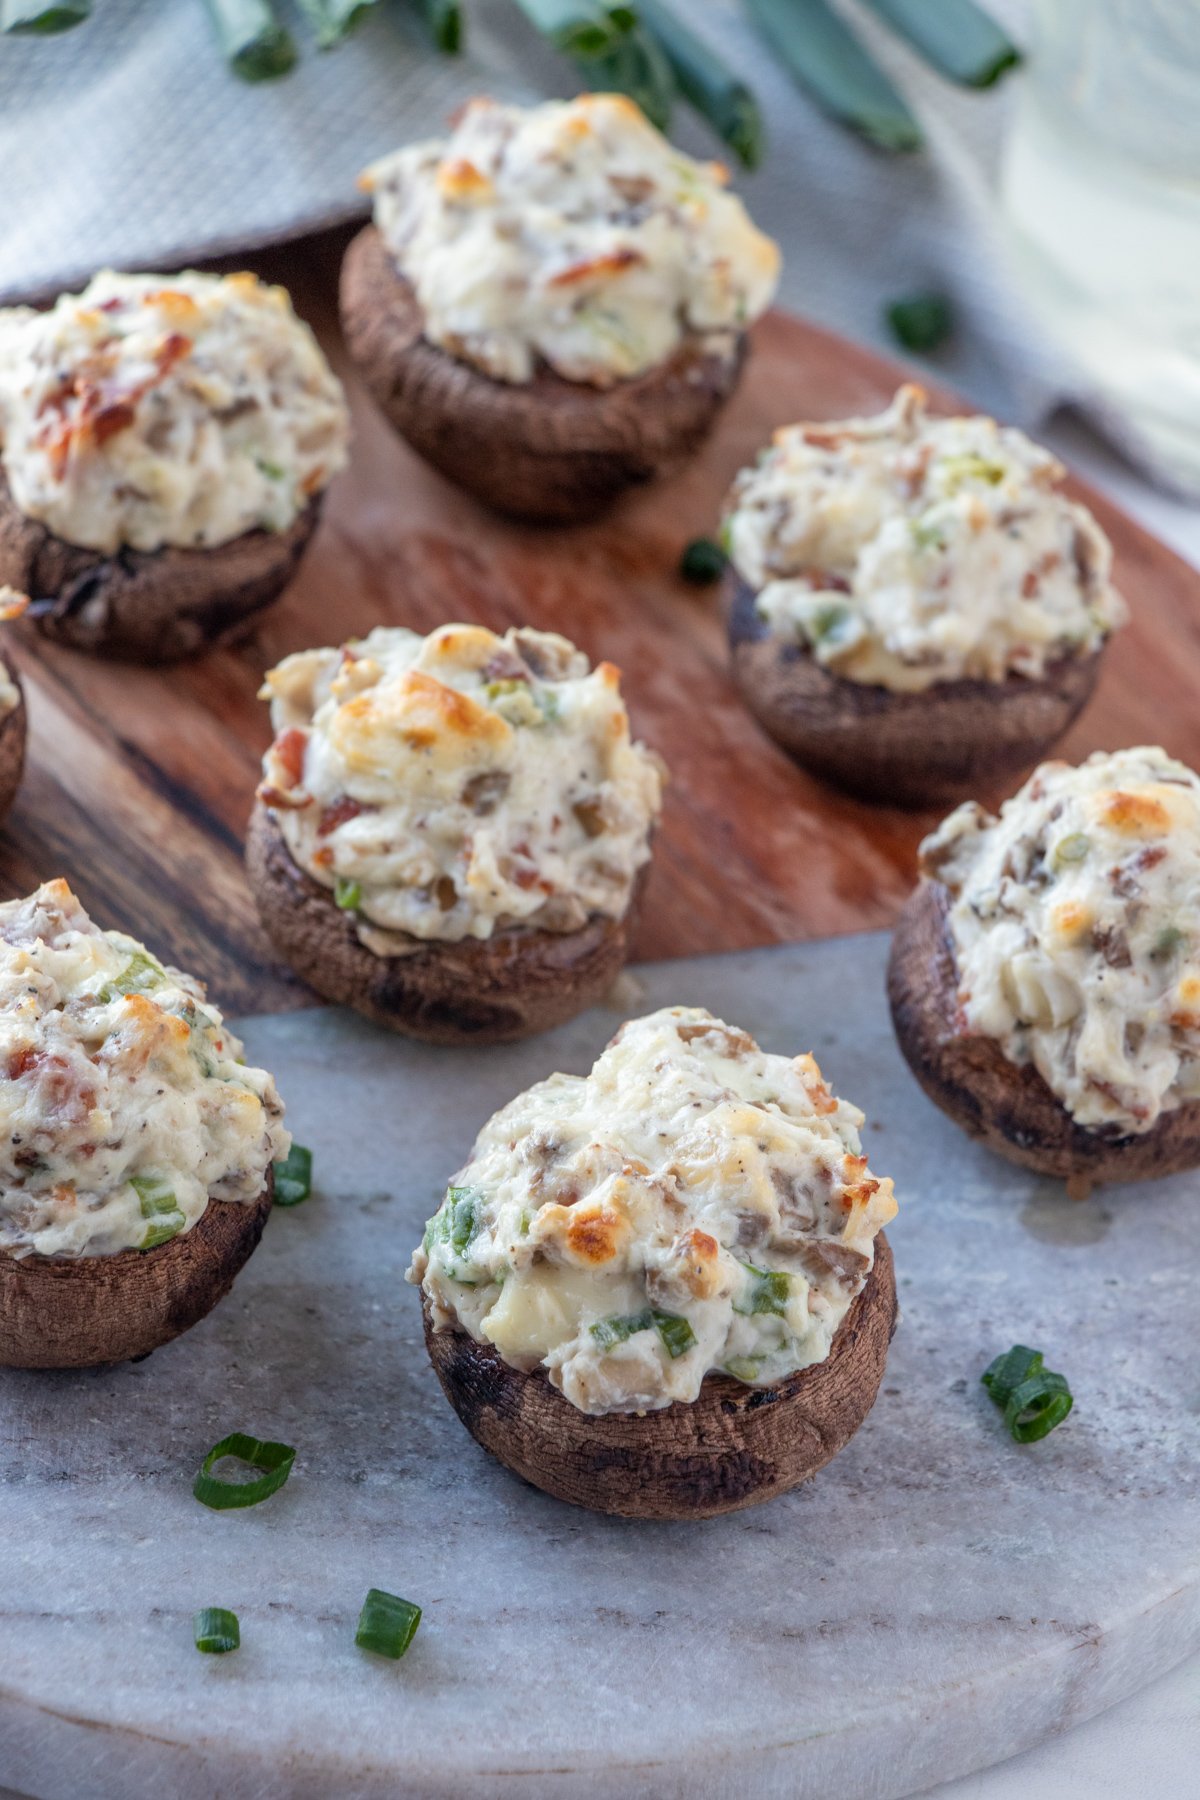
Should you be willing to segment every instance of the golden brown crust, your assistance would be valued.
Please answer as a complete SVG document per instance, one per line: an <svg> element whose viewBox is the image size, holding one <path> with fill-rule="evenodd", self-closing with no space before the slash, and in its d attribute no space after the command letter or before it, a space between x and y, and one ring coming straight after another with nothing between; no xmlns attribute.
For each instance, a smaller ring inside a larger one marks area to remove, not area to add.
<svg viewBox="0 0 1200 1800"><path fill-rule="evenodd" d="M567 521L596 516L627 488L661 477L696 453L737 382L744 357L744 336L722 353L690 336L664 364L604 391L566 380L543 368L528 385L500 383L423 339L422 314L411 285L398 271L375 226L368 226L350 243L342 267L340 298L343 333L350 351L374 397L396 430L436 469L498 511L529 519Z"/></svg>
<svg viewBox="0 0 1200 1800"><path fill-rule="evenodd" d="M325 998L353 1008L376 1022L432 1044L505 1043L557 1026L603 998L627 960L644 868L629 906L619 921L595 914L581 930L563 934L525 928L496 931L491 938L443 942L412 939L412 952L396 957L380 957L359 942L353 915L336 907L332 894L299 868L291 856L273 813L257 800L248 828L246 854L251 885L265 930L294 970Z"/></svg>
<svg viewBox="0 0 1200 1800"><path fill-rule="evenodd" d="M1096 686L1103 650L1060 660L1038 681L1014 675L1001 682L965 679L938 683L914 695L850 680L825 669L806 649L771 632L756 610L754 591L731 570L726 585L727 618L734 674L747 705L774 739L814 772L867 799L908 807L954 804L985 788L1008 782L1039 761L1078 716Z"/></svg>
<svg viewBox="0 0 1200 1800"><path fill-rule="evenodd" d="M225 1295L259 1241L272 1205L273 1177L270 1171L260 1197L249 1203L212 1200L192 1229L149 1251L128 1250L109 1256L54 1258L0 1254L0 1366L39 1369L87 1367L141 1358L195 1325Z"/></svg>
<svg viewBox="0 0 1200 1800"><path fill-rule="evenodd" d="M891 1250L882 1232L877 1238L874 1268L836 1333L828 1358L768 1388L753 1388L721 1374L707 1377L697 1400L642 1415L617 1413L594 1417L578 1410L556 1390L541 1369L527 1374L512 1368L490 1347L457 1330L434 1332L423 1298L426 1346L446 1397L472 1436L512 1471L561 1500L614 1515L658 1519L697 1519L738 1510L783 1493L815 1474L841 1450L861 1424L876 1399L898 1314Z"/></svg>
<svg viewBox="0 0 1200 1800"><path fill-rule="evenodd" d="M18 689L19 699L17 705L0 719L0 824L6 819L11 809L20 784L24 768L27 733L27 710L24 691L14 664L6 654L0 653L3 661Z"/></svg>
<svg viewBox="0 0 1200 1800"><path fill-rule="evenodd" d="M68 543L18 509L0 467L0 581L30 595L37 625L53 641L96 654L149 664L174 661L235 638L284 590L317 524L324 495L317 495L284 533L255 530L214 548L167 547L151 553L122 548L112 555Z"/></svg>
<svg viewBox="0 0 1200 1800"><path fill-rule="evenodd" d="M1078 1125L1033 1066L1010 1063L994 1039L958 1029L958 975L948 920L951 898L943 883L926 880L910 897L897 921L888 968L888 992L895 1032L907 1062L927 1095L967 1133L1010 1160L1044 1174L1084 1182L1148 1180L1200 1165L1200 1102L1192 1102L1162 1115L1149 1132L1127 1137Z"/></svg>

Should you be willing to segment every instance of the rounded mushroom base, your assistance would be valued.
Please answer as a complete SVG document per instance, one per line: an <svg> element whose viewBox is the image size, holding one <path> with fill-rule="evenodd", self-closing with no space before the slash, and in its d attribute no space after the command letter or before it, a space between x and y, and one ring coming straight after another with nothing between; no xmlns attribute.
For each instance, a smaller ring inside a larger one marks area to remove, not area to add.
<svg viewBox="0 0 1200 1800"><path fill-rule="evenodd" d="M351 354L382 411L415 451L446 477L498 512L533 521L576 522L597 516L625 490L666 475L696 453L737 383L744 357L743 337L718 350L693 336L660 366L606 390L568 381L543 368L526 384L498 382L423 338L423 314L411 284L400 274L375 226L367 226L350 244L342 266L340 301L343 332Z"/></svg>
<svg viewBox="0 0 1200 1800"><path fill-rule="evenodd" d="M886 1238L878 1235L873 1269L836 1334L828 1358L770 1387L754 1388L721 1374L707 1377L697 1400L641 1415L617 1413L595 1417L579 1411L556 1390L541 1369L526 1374L506 1364L495 1350L460 1331L434 1332L423 1297L426 1347L446 1397L472 1436L511 1471L559 1500L616 1516L676 1520L712 1517L754 1505L785 1492L814 1475L844 1447L870 1411L879 1388L898 1315L892 1258Z"/></svg>
<svg viewBox="0 0 1200 1800"><path fill-rule="evenodd" d="M379 956L359 942L353 914L338 908L331 893L300 869L291 856L274 815L259 800L251 816L246 845L247 867L259 914L267 934L294 971L327 1000L350 1007L379 1024L429 1043L449 1046L511 1042L563 1023L603 998L627 962L640 894L649 865L639 875L629 907L619 920L596 915L580 930L563 934L525 928L502 929L486 940L470 938L455 942L411 939L412 950L394 957Z"/></svg>
<svg viewBox="0 0 1200 1800"><path fill-rule="evenodd" d="M68 1369L110 1364L141 1358L197 1324L226 1293L260 1240L272 1204L273 1178L270 1173L261 1196L250 1203L211 1200L193 1229L149 1251L127 1250L108 1256L65 1258L0 1256L0 1366L33 1369Z"/></svg>
<svg viewBox="0 0 1200 1800"><path fill-rule="evenodd" d="M0 824L6 819L13 805L22 777L25 763L27 730L27 710L24 692L15 668L8 657L4 656L3 661L17 686L19 697L17 705L0 719Z"/></svg>
<svg viewBox="0 0 1200 1800"><path fill-rule="evenodd" d="M844 789L870 801L914 808L953 804L1015 778L1041 759L1079 715L1096 685L1103 650L1058 661L1038 680L1013 675L1001 682L963 679L938 683L918 693L901 693L844 678L823 667L806 649L771 632L756 610L754 591L737 577L727 583L727 617L734 675L746 703L769 734L803 765Z"/></svg>
<svg viewBox="0 0 1200 1800"><path fill-rule="evenodd" d="M70 544L18 510L0 470L0 581L32 596L35 622L47 637L70 648L112 658L150 664L170 663L237 638L249 629L256 615L272 604L287 585L318 522L323 496L317 495L284 533L255 530L214 548L167 547L151 553L122 548L110 554Z"/></svg>
<svg viewBox="0 0 1200 1800"><path fill-rule="evenodd" d="M898 1043L912 1071L929 1098L969 1135L1010 1161L1049 1176L1086 1183L1142 1181L1179 1172L1200 1165L1200 1102L1192 1102L1162 1115L1149 1131L1135 1136L1088 1130L1077 1124L1034 1067L1010 1062L994 1039L956 1030L958 976L948 921L950 897L942 882L924 881L906 903L895 928L888 969L888 995Z"/></svg>

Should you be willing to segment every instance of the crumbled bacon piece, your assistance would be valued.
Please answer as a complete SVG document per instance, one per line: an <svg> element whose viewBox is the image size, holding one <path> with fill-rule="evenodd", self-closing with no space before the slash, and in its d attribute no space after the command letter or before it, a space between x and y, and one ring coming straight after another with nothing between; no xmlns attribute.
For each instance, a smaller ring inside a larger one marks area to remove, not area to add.
<svg viewBox="0 0 1200 1800"><path fill-rule="evenodd" d="M368 809L349 795L340 795L322 810L316 829L316 835L320 837L327 836L341 825L355 818Z"/></svg>

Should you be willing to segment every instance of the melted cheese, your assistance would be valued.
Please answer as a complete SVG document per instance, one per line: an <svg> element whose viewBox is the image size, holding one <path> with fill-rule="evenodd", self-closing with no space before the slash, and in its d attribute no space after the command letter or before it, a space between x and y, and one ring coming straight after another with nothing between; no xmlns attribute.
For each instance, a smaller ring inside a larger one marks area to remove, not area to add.
<svg viewBox="0 0 1200 1800"><path fill-rule="evenodd" d="M360 940L381 955L402 954L412 939L487 938L499 927L522 924L563 932L579 929L593 913L619 918L628 906L635 877L650 855L649 837L661 804L662 766L641 744L631 742L616 668L606 663L595 668L561 636L513 629L502 638L480 626L452 624L424 638L404 629L380 628L350 646L291 655L265 678L277 736L265 759L261 798L274 809L293 860L357 915Z"/></svg>
<svg viewBox="0 0 1200 1800"><path fill-rule="evenodd" d="M1056 491L1064 471L1052 456L1020 433L981 416L929 418L920 388L902 387L890 408L878 417L782 428L755 467L745 470L735 482L725 528L734 566L757 594L757 610L775 634L804 645L819 662L843 677L905 693L960 678L1040 677L1057 658L1090 654L1125 617L1125 606L1110 583L1111 547L1090 513Z"/></svg>
<svg viewBox="0 0 1200 1800"><path fill-rule="evenodd" d="M283 1109L270 1074L239 1062L242 1047L195 979L160 964L134 939L96 927L63 881L51 881L28 898L0 904L0 1251L79 1257L154 1246L194 1226L211 1199L249 1203L261 1193L269 1165L287 1152L291 1140L282 1123Z"/></svg>
<svg viewBox="0 0 1200 1800"><path fill-rule="evenodd" d="M252 275L121 275L103 271L78 295L63 295L49 312L13 309L0 313L0 437L4 470L16 505L67 542L111 553L123 545L149 552L164 546L213 547L257 528L283 532L346 461L349 419L342 391L306 324L296 318L285 290L260 284Z"/></svg>
<svg viewBox="0 0 1200 1800"><path fill-rule="evenodd" d="M1078 767L1047 762L994 818L974 803L959 807L921 847L922 871L947 885L953 898L950 921L966 1028L995 1039L1014 1064L1032 1063L1073 1118L1084 1128L1134 1134L1148 1131L1164 1113L1200 1097L1200 777L1155 747L1096 754Z"/></svg>
<svg viewBox="0 0 1200 1800"><path fill-rule="evenodd" d="M570 1402L585 1412L643 1411L697 1398L706 1373L721 1369L748 1383L768 1384L823 1358L873 1263L875 1233L896 1213L891 1181L873 1177L859 1148L861 1112L830 1094L811 1055L791 1059L763 1052L751 1038L701 1010L676 1007L625 1024L586 1077L557 1074L520 1095L488 1122L414 1255L408 1278L424 1288L437 1329L462 1328L523 1370L541 1365Z"/></svg>
<svg viewBox="0 0 1200 1800"><path fill-rule="evenodd" d="M618 95L592 94L524 109L481 99L467 105L449 139L415 144L375 164L362 179L374 192L375 220L394 261L417 292L428 340L499 380L524 384L542 362L568 380L604 387L652 368L671 356L686 331L729 342L768 306L778 279L779 251L750 221L740 201L724 190L725 170L697 162L671 147L630 100Z"/></svg>

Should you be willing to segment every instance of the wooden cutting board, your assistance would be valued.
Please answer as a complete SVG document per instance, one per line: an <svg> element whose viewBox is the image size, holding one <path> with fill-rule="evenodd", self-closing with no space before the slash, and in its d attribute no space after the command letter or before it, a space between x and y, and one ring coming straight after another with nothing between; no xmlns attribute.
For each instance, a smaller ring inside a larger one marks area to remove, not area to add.
<svg viewBox="0 0 1200 1800"><path fill-rule="evenodd" d="M916 845L932 819L849 801L801 771L761 733L730 682L715 593L688 588L675 573L683 545L714 530L727 485L779 423L877 409L895 390L901 367L795 318L774 312L758 325L744 383L701 458L678 479L635 495L599 524L571 529L527 528L494 519L424 466L387 427L347 365L336 323L336 274L346 234L335 232L256 260L258 271L289 286L350 390L356 428L351 466L330 491L323 522L294 587L239 647L161 671L103 663L45 644L29 626L10 633L29 695L32 734L26 783L0 843L0 885L5 896L26 892L44 877L66 874L101 924L125 928L205 979L226 1011L245 1012L304 1006L313 998L274 958L259 929L241 868L242 837L269 725L256 693L263 671L289 652L397 623L423 630L458 619L553 628L622 668L635 729L665 756L673 775L637 946L639 958L686 955L850 931L888 924L912 883ZM1095 701L1065 742L1066 755L1151 741L1200 766L1200 575L1112 506L1078 485L1117 546L1117 577L1135 612L1109 659Z"/></svg>

